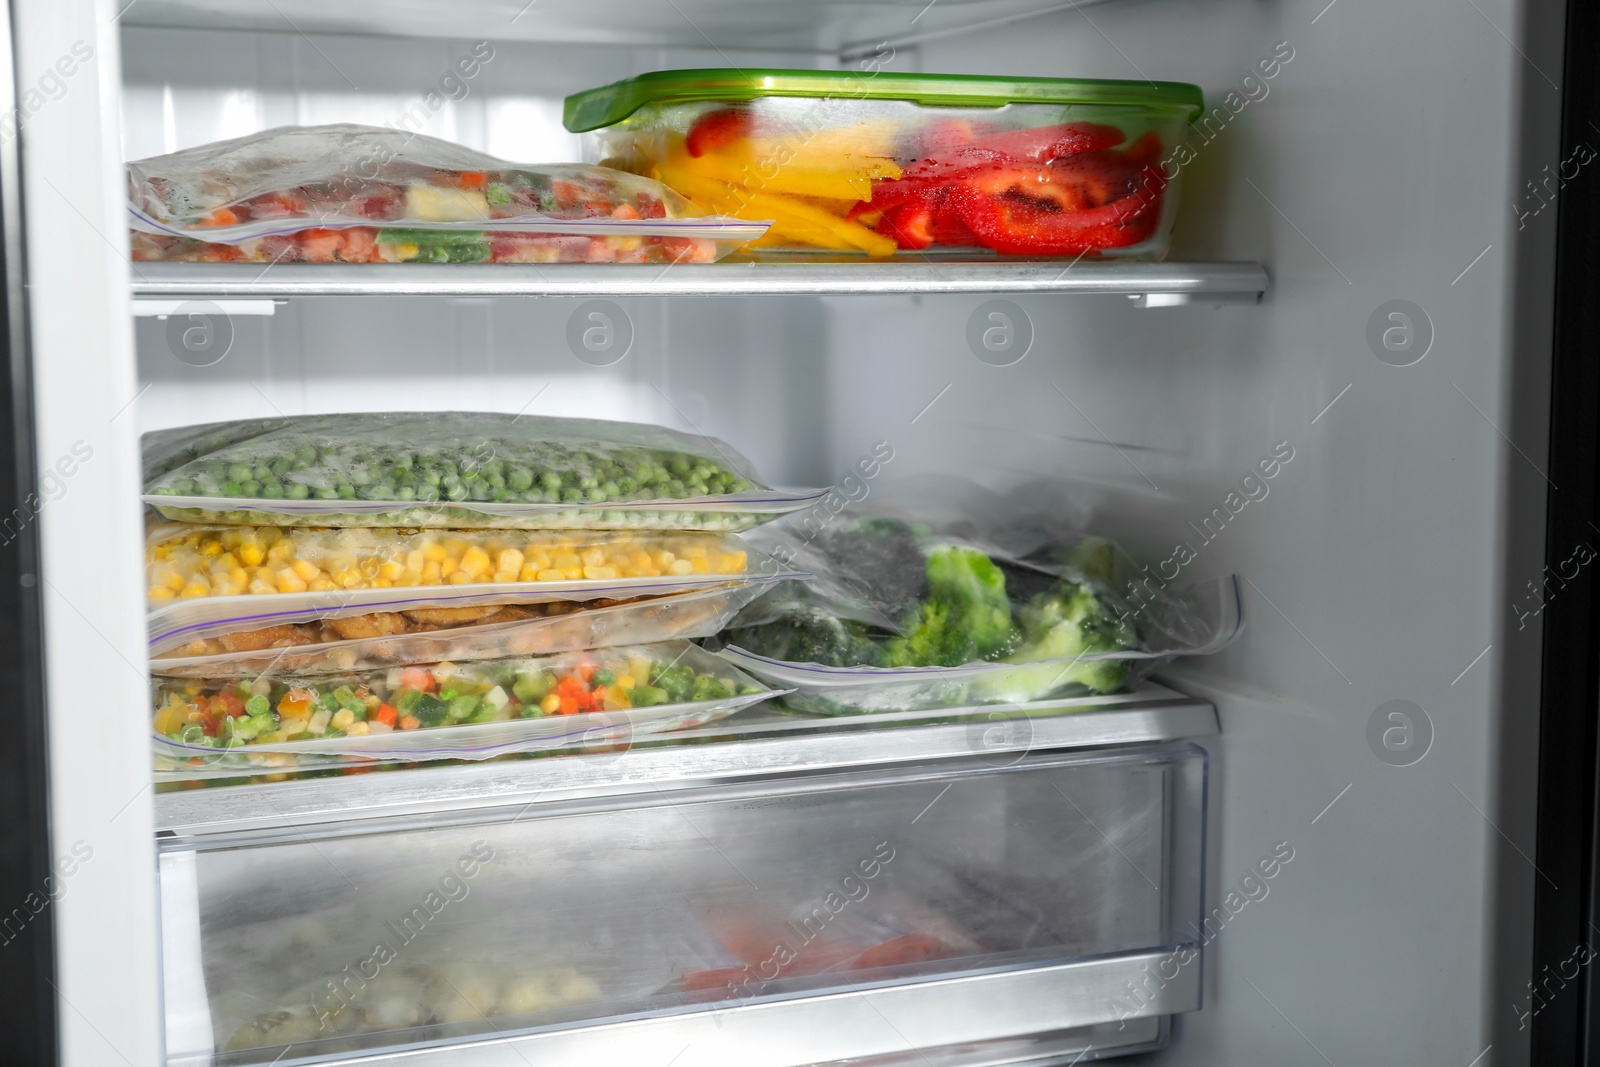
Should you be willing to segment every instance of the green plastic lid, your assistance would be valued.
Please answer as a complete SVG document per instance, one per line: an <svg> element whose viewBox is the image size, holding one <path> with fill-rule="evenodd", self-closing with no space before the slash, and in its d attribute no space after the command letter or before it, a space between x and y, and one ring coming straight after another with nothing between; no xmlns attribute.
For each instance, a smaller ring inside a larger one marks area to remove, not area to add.
<svg viewBox="0 0 1600 1067"><path fill-rule="evenodd" d="M746 101L766 97L796 97L904 100L927 106L997 107L1012 103L1104 105L1187 109L1191 119L1203 109L1203 93L1197 85L1173 82L924 74L900 72L832 72L809 70L709 68L654 72L571 95L564 102L564 126L573 133L594 130L620 122L647 104L662 102L715 101Z"/></svg>

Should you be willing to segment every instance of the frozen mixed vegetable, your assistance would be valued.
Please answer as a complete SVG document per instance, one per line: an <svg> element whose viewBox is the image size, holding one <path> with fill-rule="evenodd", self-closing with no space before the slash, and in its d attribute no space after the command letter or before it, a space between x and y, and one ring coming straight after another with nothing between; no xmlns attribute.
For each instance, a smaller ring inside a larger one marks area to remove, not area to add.
<svg viewBox="0 0 1600 1067"><path fill-rule="evenodd" d="M762 231L762 227L698 217L705 213L651 179L590 165L518 166L449 142L405 131L348 124L307 127L284 127L128 164L128 188L133 259L189 262L444 263L479 262L708 262Z"/></svg>
<svg viewBox="0 0 1600 1067"><path fill-rule="evenodd" d="M593 158L660 179L704 209L742 218L772 220L772 227L752 247L816 247L881 255L940 246L966 246L1025 256L1125 254L1158 256L1164 252L1175 178L1162 165L1202 103L1198 87L1169 83L945 76L878 72L868 75L791 71L704 70L653 73L567 98L568 129L594 131Z"/></svg>
<svg viewBox="0 0 1600 1067"><path fill-rule="evenodd" d="M596 533L576 535L546 531L412 530L391 528L223 527L164 525L153 531L146 555L148 598L153 606L173 599L415 587L464 586L489 583L539 583L744 574L749 554L734 535L685 533L665 534Z"/></svg>
<svg viewBox="0 0 1600 1067"><path fill-rule="evenodd" d="M421 1027L482 1023L498 1017L568 1010L599 1000L603 992L594 979L570 963L545 960L510 959L485 963L485 953L473 953L471 964L457 963L446 966L419 965L409 961L382 968L371 980L339 986L325 973L277 996L250 987L248 995L218 998L229 1007L275 1002L281 1006L254 1014L227 1034L222 1050L236 1052L267 1047L303 1045L322 1040ZM222 1026L234 1025L231 1015L215 1020ZM291 953L303 947L286 943L281 950ZM328 931L324 936L338 943L338 932ZM392 906L403 915L403 907L398 903ZM379 910L371 905L362 915Z"/></svg>
<svg viewBox="0 0 1600 1067"><path fill-rule="evenodd" d="M401 668L336 675L273 675L214 683L199 679L167 679L156 682L153 730L162 737L187 744L223 748L343 737L715 701L767 692L730 666L700 653L684 641L622 647L561 655Z"/></svg>
<svg viewBox="0 0 1600 1067"><path fill-rule="evenodd" d="M746 461L716 440L640 424L493 413L421 412L305 416L249 423L243 436L228 434L226 424L205 428L219 444L167 469L147 474L145 499L165 515L181 521L259 522L265 514L312 525L618 528L648 525L682 528L742 528L805 504L817 494L780 494L758 484ZM156 454L163 458L189 442L179 439Z"/></svg>

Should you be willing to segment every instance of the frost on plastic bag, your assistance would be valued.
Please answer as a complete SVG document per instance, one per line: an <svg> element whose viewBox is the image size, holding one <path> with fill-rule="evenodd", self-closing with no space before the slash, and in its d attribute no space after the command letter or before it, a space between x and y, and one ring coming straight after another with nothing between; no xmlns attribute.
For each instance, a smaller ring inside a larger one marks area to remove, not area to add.
<svg viewBox="0 0 1600 1067"><path fill-rule="evenodd" d="M1236 637L1242 625L1237 587L1231 578L1186 587L1156 589L1116 545L1096 537L1042 544L1027 553L1006 553L976 539L942 536L926 524L885 517L850 517L804 540L785 530L757 538L778 557L817 575L812 582L782 590L746 609L721 634L706 643L754 674L798 691L785 702L801 710L834 714L1028 702L1077 693L1114 693L1154 671L1174 656L1215 653Z"/></svg>
<svg viewBox="0 0 1600 1067"><path fill-rule="evenodd" d="M628 740L633 735L700 726L776 693L723 660L685 641L555 655L322 675L276 672L242 680L160 679L154 683L153 739L158 753L207 763L248 762L255 756L287 756L291 766L297 754L407 760L484 759L509 753Z"/></svg>
<svg viewBox="0 0 1600 1067"><path fill-rule="evenodd" d="M742 608L771 587L770 581L759 580L700 591L622 601L596 600L585 603L562 601L528 605L487 605L465 609L418 609L373 613L232 632L179 645L152 655L151 672L168 677L253 678L268 670L313 673L349 671L450 661L459 662L706 637L715 634Z"/></svg>
<svg viewBox="0 0 1600 1067"><path fill-rule="evenodd" d="M312 415L168 431L146 444L145 500L167 518L185 522L335 526L491 527L504 528L741 530L809 505L827 490L775 490L762 485L747 460L715 439L644 424L497 413L421 412Z"/></svg>
<svg viewBox="0 0 1600 1067"><path fill-rule="evenodd" d="M244 439L283 427L289 421L284 417L238 420L179 427L145 433L141 440L143 478L155 478L189 462Z"/></svg>
<svg viewBox="0 0 1600 1067"><path fill-rule="evenodd" d="M520 166L435 138L379 127L339 124L313 127L283 127L130 163L127 176L133 259L150 261L403 263L710 262L765 231L765 225L709 216L655 180L587 164Z"/></svg>

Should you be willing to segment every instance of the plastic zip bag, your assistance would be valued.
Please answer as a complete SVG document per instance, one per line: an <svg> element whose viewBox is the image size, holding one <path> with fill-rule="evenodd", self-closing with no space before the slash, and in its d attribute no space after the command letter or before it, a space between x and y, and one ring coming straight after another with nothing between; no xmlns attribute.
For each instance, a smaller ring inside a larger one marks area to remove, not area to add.
<svg viewBox="0 0 1600 1067"><path fill-rule="evenodd" d="M369 614L564 601L621 600L711 588L747 578L767 582L798 576L758 553L753 556L735 535L593 533L576 537L545 531L442 531L186 526L166 524L151 531L147 545L147 571L152 597L148 625L152 653L235 632ZM513 571L494 569L515 563Z"/></svg>
<svg viewBox="0 0 1600 1067"><path fill-rule="evenodd" d="M817 573L817 580L753 604L707 645L758 676L796 690L785 702L800 710L826 715L1025 703L1073 693L1112 693L1148 675L1178 655L1204 655L1225 648L1242 630L1242 600L1234 577L1183 587L1156 588L1116 546L1097 537L1044 545L1022 557L974 540L943 537L924 524L879 517L852 517L802 542L792 531L770 531L761 540L777 558Z"/></svg>
<svg viewBox="0 0 1600 1067"><path fill-rule="evenodd" d="M761 576L751 582L674 595L639 598L623 602L597 601L589 604L556 602L525 607L493 605L483 607L491 619L513 613L545 610L546 614L512 621L491 621L367 637L315 640L323 634L341 632L326 621L249 632L250 651L228 651L218 638L193 642L152 656L151 673L168 677L253 678L268 670L313 673L352 671L448 661L458 662L705 637L715 634L743 607L772 587L772 582ZM391 613L350 617L362 625L356 629L378 629L391 623Z"/></svg>
<svg viewBox="0 0 1600 1067"><path fill-rule="evenodd" d="M818 714L850 714L928 710L1002 704L1013 705L1047 700L1062 693L1099 691L1080 679L1099 665L1106 677L1118 680L1117 690L1148 677L1180 655L1209 655L1229 645L1243 630L1238 581L1232 576L1192 586L1180 595L1188 606L1182 609L1188 624L1196 624L1210 636L1198 644L1160 649L1089 653L1019 664L979 662L955 667L878 668L869 666L837 667L779 660L759 655L731 643L719 652L729 662L775 685L795 690L783 700L795 709ZM1086 700L1083 710L1100 710L1104 706ZM726 640L739 641L737 633L723 632Z"/></svg>
<svg viewBox="0 0 1600 1067"><path fill-rule="evenodd" d="M773 490L761 484L747 460L717 440L644 424L494 413L418 412L317 415L217 424L170 432L146 444L145 501L169 519L186 522L336 526L488 527L501 528L742 530L812 504L828 490Z"/></svg>
<svg viewBox="0 0 1600 1067"><path fill-rule="evenodd" d="M153 740L158 754L210 763L248 762L255 756L341 756L412 761L449 758L472 759L572 745L625 742L637 734L662 732L710 723L777 693L725 662L686 641L563 654L327 675L277 673L240 681L158 680L153 686Z"/></svg>
<svg viewBox="0 0 1600 1067"><path fill-rule="evenodd" d="M445 591L486 584L545 584L584 580L616 581L668 577L716 576L726 581L748 571L748 547L736 535L693 532L655 533L377 528L334 528L158 524L147 532L147 595L154 608L176 599L324 592L358 592L397 588L439 587Z"/></svg>
<svg viewBox="0 0 1600 1067"><path fill-rule="evenodd" d="M657 181L589 164L520 166L432 137L353 123L310 127L283 127L130 163L127 176L134 260L388 263L522 262L711 262L763 233L767 225L706 215Z"/></svg>

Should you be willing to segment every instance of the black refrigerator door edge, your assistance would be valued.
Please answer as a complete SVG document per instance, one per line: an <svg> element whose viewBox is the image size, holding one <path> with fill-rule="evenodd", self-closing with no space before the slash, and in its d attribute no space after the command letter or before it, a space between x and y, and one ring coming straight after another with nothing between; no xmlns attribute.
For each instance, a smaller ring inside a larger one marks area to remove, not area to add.
<svg viewBox="0 0 1600 1067"><path fill-rule="evenodd" d="M1596 894L1600 839L1597 712L1600 708L1600 599L1594 566L1584 566L1600 548L1597 476L1600 472L1600 201L1600 180L1567 181L1563 174L1557 205L1558 234L1549 459L1551 481L1562 488L1548 495L1544 588L1536 865L1548 877L1536 879L1532 979L1515 1006L1520 1026L1531 1028L1532 1064L1600 1064L1600 984L1588 959L1600 948L1600 922ZM1567 3L1561 128L1562 160L1592 159L1600 144L1600 11L1593 4Z"/></svg>
<svg viewBox="0 0 1600 1067"><path fill-rule="evenodd" d="M0 436L0 588L0 686L13 695L6 711L12 728L0 733L0 807L12 816L0 821L0 1032L6 1033L2 1060L14 1064L57 1064L59 1055L53 898L64 888L53 869L50 840L50 787L45 742L45 658L43 654L43 584L38 573L38 513L43 506L35 461L34 388L27 335L26 294L18 140L23 134L10 123L0 123L0 364L0 417L9 422ZM0 115L16 115L16 71L10 1L0 0Z"/></svg>
<svg viewBox="0 0 1600 1067"><path fill-rule="evenodd" d="M0 1032L4 1032L4 1062L49 1065L58 1063L54 901L64 887L54 870L50 844L38 514L45 505L37 485L31 368L25 307L25 269L18 143L26 134L18 126L11 3L0 0L0 112L8 121L0 124L0 356L5 372L0 378L0 416L7 424L0 437L0 581L0 691L8 692L7 729L0 732L0 807L9 817L0 820Z"/></svg>

